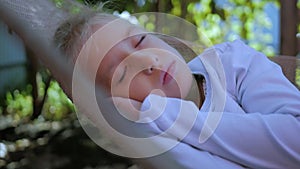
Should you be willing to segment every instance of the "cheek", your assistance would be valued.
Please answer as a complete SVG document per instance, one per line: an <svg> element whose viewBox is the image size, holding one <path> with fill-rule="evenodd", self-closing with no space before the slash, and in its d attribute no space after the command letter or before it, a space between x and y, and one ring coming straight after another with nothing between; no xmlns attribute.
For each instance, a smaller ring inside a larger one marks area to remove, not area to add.
<svg viewBox="0 0 300 169"><path fill-rule="evenodd" d="M177 78L178 86L180 89L181 93L181 97L184 98L185 98L190 90L192 84L193 78L192 74L189 69L188 67L184 67L186 68L181 68L181 71L177 74L179 75L175 78Z"/></svg>
<svg viewBox="0 0 300 169"><path fill-rule="evenodd" d="M110 88L111 81L110 78L99 69L98 69L95 81L95 84L101 87L107 92L108 92L109 95L110 93L111 86Z"/></svg>
<svg viewBox="0 0 300 169"><path fill-rule="evenodd" d="M136 78L133 78L129 85L129 95L131 99L134 99L142 102L151 92L153 88L153 87L150 82L151 81L148 81L142 77L138 76L134 77Z"/></svg>

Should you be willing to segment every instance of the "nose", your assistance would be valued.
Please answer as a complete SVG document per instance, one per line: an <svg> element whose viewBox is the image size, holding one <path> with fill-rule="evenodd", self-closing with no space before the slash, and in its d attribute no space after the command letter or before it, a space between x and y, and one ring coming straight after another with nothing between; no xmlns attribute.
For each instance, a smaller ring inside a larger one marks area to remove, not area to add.
<svg viewBox="0 0 300 169"><path fill-rule="evenodd" d="M131 59L136 68L136 69L140 69L136 71L141 71L145 74L147 75L151 75L154 71L156 68L157 70L159 66L159 62L158 55L155 54L155 52L147 51L139 51L134 54Z"/></svg>
<svg viewBox="0 0 300 169"><path fill-rule="evenodd" d="M153 67L148 67L147 69L143 70L143 73L147 75L151 75L153 73L154 69Z"/></svg>

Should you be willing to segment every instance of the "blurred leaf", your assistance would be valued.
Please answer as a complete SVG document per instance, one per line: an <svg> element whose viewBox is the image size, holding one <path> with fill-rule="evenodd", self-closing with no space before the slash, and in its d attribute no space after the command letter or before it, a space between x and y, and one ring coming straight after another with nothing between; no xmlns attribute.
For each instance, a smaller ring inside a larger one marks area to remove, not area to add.
<svg viewBox="0 0 300 169"><path fill-rule="evenodd" d="M181 10L181 5L179 0L172 0L172 3L173 7L171 11L171 14L178 16L180 16L182 11Z"/></svg>
<svg viewBox="0 0 300 169"><path fill-rule="evenodd" d="M50 84L50 86L47 92L47 99L44 105L43 110L43 115L46 119L51 120L61 120L66 117L69 113L73 112L74 108L73 104L63 91L60 87L58 83L55 81L51 81Z"/></svg>
<svg viewBox="0 0 300 169"><path fill-rule="evenodd" d="M296 71L296 76L295 78L296 84L299 88L300 86L300 68L297 68Z"/></svg>
<svg viewBox="0 0 300 169"><path fill-rule="evenodd" d="M24 119L24 118L28 118L32 115L33 111L33 102L31 94L31 85L28 85L25 91L19 92L21 91L17 90L13 91L13 93L9 92L6 95L6 112L14 117L14 119L18 121Z"/></svg>
<svg viewBox="0 0 300 169"><path fill-rule="evenodd" d="M212 42L214 44L230 40L231 41L237 38L243 39L247 42L249 42L249 45L263 52L268 55L275 55L275 49L269 45L273 40L272 35L262 30L270 30L273 26L271 22L269 17L265 14L265 7L268 3L273 5L277 8L279 2L276 0L261 1L259 0L250 1L246 0L225 0L222 4L215 1L206 0L195 3L188 4L187 11L194 16L195 23L199 28ZM218 9L221 13L211 9Z"/></svg>

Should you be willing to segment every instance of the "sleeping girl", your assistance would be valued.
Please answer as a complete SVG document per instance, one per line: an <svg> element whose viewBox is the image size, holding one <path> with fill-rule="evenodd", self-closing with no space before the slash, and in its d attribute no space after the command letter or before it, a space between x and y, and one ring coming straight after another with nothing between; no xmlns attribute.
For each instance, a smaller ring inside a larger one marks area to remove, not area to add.
<svg viewBox="0 0 300 169"><path fill-rule="evenodd" d="M54 38L56 44L71 61L83 63L87 72L97 69L96 84L106 89L108 94L126 114L130 120L141 122L152 122L162 131L167 130L176 119L179 113L185 113L187 120L183 120L181 126L189 125L192 116L193 121L191 129L185 134L181 128L168 132L173 137L181 140L181 144L172 150L175 158L180 160L185 168L254 168L297 168L300 163L300 121L300 91L285 78L279 66L271 61L263 54L249 47L239 40L215 45L207 49L188 63L185 62L181 53L154 33L148 32L136 25L110 14L96 13L88 13L69 19L58 28Z"/></svg>

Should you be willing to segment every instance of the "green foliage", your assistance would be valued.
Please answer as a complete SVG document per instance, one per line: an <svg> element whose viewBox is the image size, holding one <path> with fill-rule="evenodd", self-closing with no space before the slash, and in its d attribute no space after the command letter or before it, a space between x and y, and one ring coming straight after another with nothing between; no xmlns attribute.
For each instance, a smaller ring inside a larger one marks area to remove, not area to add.
<svg viewBox="0 0 300 169"><path fill-rule="evenodd" d="M279 8L279 0L257 0L253 1L247 0L224 0L224 4L220 4L218 0L188 0L184 1L176 0L154 1L150 0L130 0L126 1L118 0L77 0L77 2L83 3L95 7L103 6L103 7L111 9L120 13L127 11L131 13L148 12L160 12L169 13L183 18L193 23L198 27L199 37L205 35L214 44L226 41L231 41L238 38L242 38L251 46L269 56L275 55L275 49L270 45L274 39L271 34L264 31L264 29L272 29L273 26L269 18L264 11L266 6L271 4ZM150 22L145 24L145 27L149 30L155 30L154 25ZM61 7L63 0L54 0L58 7ZM300 4L298 0L298 6Z"/></svg>
<svg viewBox="0 0 300 169"><path fill-rule="evenodd" d="M233 40L239 37L247 41L249 45L260 51L264 52L266 55L270 56L275 54L275 49L269 45L273 40L272 35L264 32L263 33L263 28L268 29L272 29L272 25L269 18L264 11L266 4L272 4L278 7L278 1L274 0L259 1L237 0L231 0L225 1L225 3L221 5L216 3L212 0L203 0L198 2L189 4L188 8L188 12L192 14L195 23L198 27L199 31L203 32L213 43L218 43L223 42L229 40ZM258 26L261 29L257 29Z"/></svg>
<svg viewBox="0 0 300 169"><path fill-rule="evenodd" d="M182 12L181 7L182 9L181 5L180 0L173 0L171 1L172 3L173 7L170 13L177 16L181 16Z"/></svg>
<svg viewBox="0 0 300 169"><path fill-rule="evenodd" d="M53 1L55 4L57 8L62 8L64 3L63 4L63 0L53 0Z"/></svg>
<svg viewBox="0 0 300 169"><path fill-rule="evenodd" d="M80 7L75 4L70 5L72 6L67 6L70 4L65 4L67 3L63 0L52 0L54 4L55 4L57 8L59 8L63 9L65 6L71 14L76 14L80 12L81 11ZM77 0L78 2L83 3L85 2L82 0Z"/></svg>
<svg viewBox="0 0 300 169"><path fill-rule="evenodd" d="M36 77L37 82L38 94L38 100L45 96L46 98L42 111L43 118L47 120L61 120L67 117L68 114L74 112L74 107L71 101L62 90L59 85L56 81L51 81L49 87L46 92L45 84L43 81L40 73L38 73ZM30 118L33 113L33 109L34 105L33 106L32 86L28 85L25 90L20 91L16 90L12 92L8 92L6 95L6 101L5 111L6 115L12 116L14 120L18 121L22 121ZM3 108L1 108L1 114L3 114Z"/></svg>
<svg viewBox="0 0 300 169"><path fill-rule="evenodd" d="M119 8L113 8L120 12L127 11L131 13L147 12L151 12L153 11L169 13L183 18L193 23L198 27L199 35L205 35L214 44L226 41L231 41L238 38L244 39L249 45L269 56L275 55L275 49L270 45L273 41L272 35L263 30L267 29L271 30L273 26L269 18L264 11L266 6L271 4L278 8L279 8L279 0L257 0L253 1L247 0L224 0L224 4L220 4L217 0L188 0L184 1L176 0L154 1L146 0L129 0L125 2L120 0L105 1L97 0L82 0L83 2L92 4L103 3L107 3L106 7L112 6L108 4L121 4L123 6L119 5ZM148 30L155 30L154 25L150 23L145 25Z"/></svg>
<svg viewBox="0 0 300 169"><path fill-rule="evenodd" d="M6 112L10 115L16 120L18 121L24 119L29 119L33 112L33 100L31 95L31 91L32 89L31 85L28 85L26 89L27 90L22 91L16 90L13 92L8 92L6 96Z"/></svg>
<svg viewBox="0 0 300 169"><path fill-rule="evenodd" d="M300 88L300 68L297 68L296 71L295 81L297 86Z"/></svg>
<svg viewBox="0 0 300 169"><path fill-rule="evenodd" d="M47 92L47 99L44 105L42 112L45 119L50 120L60 120L66 117L69 113L74 111L74 107L72 103L65 94L56 81L51 81L50 86Z"/></svg>
<svg viewBox="0 0 300 169"><path fill-rule="evenodd" d="M38 92L38 96L34 102L32 93L33 89L32 85L28 85L24 90L15 90L12 92L7 92L4 107L0 107L0 125L1 139L0 144L4 145L7 151L0 156L0 159L4 159L0 163L0 168L4 166L10 166L10 168L23 168L24 165L29 165L28 163L24 163L18 158L23 158L23 160L32 160L32 156L26 158L26 153L30 152L35 155L35 150L49 143L50 140L60 132L74 127L76 121L76 117L74 113L74 107L72 103L64 93L56 81L51 81L51 82L48 88L43 80L49 74L41 72L37 74L36 79ZM31 118L34 112L35 101L41 101L45 96L46 99L42 106L42 113L37 118L32 120ZM80 128L77 124L75 128ZM48 155L46 151L44 155ZM24 154L21 152L27 152Z"/></svg>

